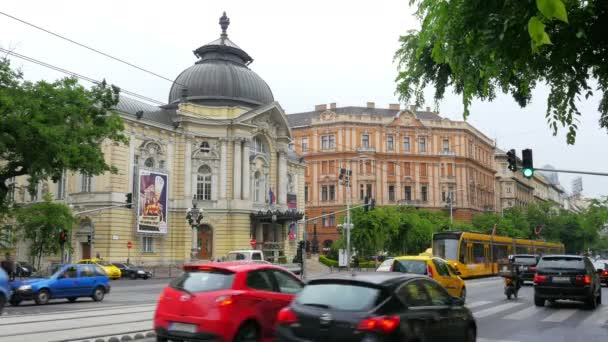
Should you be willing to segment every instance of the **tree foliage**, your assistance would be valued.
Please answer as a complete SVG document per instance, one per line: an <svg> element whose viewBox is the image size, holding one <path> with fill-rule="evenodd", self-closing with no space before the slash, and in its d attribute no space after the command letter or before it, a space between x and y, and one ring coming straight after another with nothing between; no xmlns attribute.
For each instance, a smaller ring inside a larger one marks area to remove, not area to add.
<svg viewBox="0 0 608 342"><path fill-rule="evenodd" d="M408 101L414 99L417 105L422 106L424 102L423 91L427 85L435 85L434 97L436 104L443 98L447 87L452 87L456 93L461 95L466 119L473 98L493 101L498 91L511 95L520 106L524 107L530 103L533 90L538 83L546 83L550 90L547 102L546 119L554 135L558 132L558 124L567 129L567 142L572 145L575 141L579 111L576 103L581 96L590 97L596 89L602 94L599 109L601 115L600 126L608 129L608 64L606 60L608 53L608 2L601 0L516 0L498 1L476 0L410 0L410 5L417 5L416 17L421 21L421 30L412 30L400 38L401 46L394 57L399 63L399 73L397 79L397 91L401 100ZM598 83L596 87L588 83L591 77Z"/></svg>
<svg viewBox="0 0 608 342"><path fill-rule="evenodd" d="M24 81L22 73L11 69L9 59L0 59L0 161L0 214L7 213L7 194L9 190L6 181L13 177L29 175L31 192L39 181L51 178L56 181L60 178L64 170L72 170L96 176L107 171L116 172L115 168L105 162L100 144L106 139L119 143L129 141L122 132L124 127L121 118L110 110L117 104L119 90L103 83L88 90L83 87L73 78L67 78L50 83L44 81L32 82Z"/></svg>
<svg viewBox="0 0 608 342"><path fill-rule="evenodd" d="M20 235L31 243L29 251L31 256L35 261L39 270L42 256L51 255L55 255L60 252L59 234L65 229L70 237L71 226L75 223L75 219L72 215L70 208L65 204L54 202L51 195L47 193L44 198L44 201L36 203L17 209L16 214L16 223L17 229Z"/></svg>

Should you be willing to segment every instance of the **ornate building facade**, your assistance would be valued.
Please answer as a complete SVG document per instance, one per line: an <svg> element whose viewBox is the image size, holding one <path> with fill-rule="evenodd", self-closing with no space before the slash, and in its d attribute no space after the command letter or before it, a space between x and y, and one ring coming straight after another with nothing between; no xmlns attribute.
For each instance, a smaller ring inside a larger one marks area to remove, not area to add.
<svg viewBox="0 0 608 342"><path fill-rule="evenodd" d="M419 111L412 108L402 110L399 105L390 105L388 109L376 108L374 103L369 102L366 107L338 107L333 103L329 105L318 105L313 112L291 114L287 116L293 133L296 153L302 155L308 164L305 176L304 195L306 203L306 217L310 218L344 209L346 204L346 188L338 183L340 167L352 170L351 204L361 205L366 195L376 199L376 205L407 205L435 210L447 210L451 197L454 217L461 220L469 220L473 214L494 210L494 154L493 141L466 122L448 120L429 110ZM307 226L310 241L315 234L322 247L340 236L336 227L343 215L321 218L315 226L311 221Z"/></svg>
<svg viewBox="0 0 608 342"><path fill-rule="evenodd" d="M296 242L304 227L297 224L304 212L304 163L289 147L292 135L286 116L266 82L247 66L254 60L227 37L229 21L225 14L220 20L222 31L220 38L195 50L196 63L179 74L170 89L168 105L156 107L122 96L116 110L123 118L130 141L128 145L102 144L106 161L118 168L119 173L94 176L66 173L60 182L40 184L37 196L25 195L26 179L16 179L16 201L27 204L41 199L43 192L51 192L56 200L68 202L76 212L124 204L126 194L133 193L133 208L118 207L80 215L70 240L72 251L71 260L99 256L112 261L125 261L129 254L132 261L148 264L176 263L192 259L208 259L220 257L234 249L250 249L252 240L256 240L256 248L264 250L268 256L291 258L295 254ZM203 210L202 220L193 229L186 219L187 211L194 204ZM24 243L17 252L19 258L24 257L28 247ZM127 242L133 243L129 252Z"/></svg>

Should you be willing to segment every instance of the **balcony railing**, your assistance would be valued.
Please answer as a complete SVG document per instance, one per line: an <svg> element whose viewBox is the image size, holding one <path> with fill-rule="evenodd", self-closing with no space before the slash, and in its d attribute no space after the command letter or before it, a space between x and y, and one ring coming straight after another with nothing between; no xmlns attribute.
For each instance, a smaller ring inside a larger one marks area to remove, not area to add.
<svg viewBox="0 0 608 342"><path fill-rule="evenodd" d="M445 156L454 156L454 157L456 156L456 152L454 151L448 151L442 150L440 153L440 155Z"/></svg>
<svg viewBox="0 0 608 342"><path fill-rule="evenodd" d="M358 152L375 152L375 148L372 146L359 146L357 149Z"/></svg>

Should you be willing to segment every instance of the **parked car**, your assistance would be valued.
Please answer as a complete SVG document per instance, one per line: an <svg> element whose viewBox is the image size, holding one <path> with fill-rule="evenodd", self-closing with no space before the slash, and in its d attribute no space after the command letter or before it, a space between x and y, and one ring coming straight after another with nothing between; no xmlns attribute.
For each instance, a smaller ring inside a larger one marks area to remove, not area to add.
<svg viewBox="0 0 608 342"><path fill-rule="evenodd" d="M9 284L9 279L8 274L3 270L5 269L0 268L0 315L2 314L4 307L8 301L11 297L12 290Z"/></svg>
<svg viewBox="0 0 608 342"><path fill-rule="evenodd" d="M17 277L26 278L26 277L30 277L33 273L37 271L31 264L26 262L20 261L15 264L16 272L15 272Z"/></svg>
<svg viewBox="0 0 608 342"><path fill-rule="evenodd" d="M603 283L608 286L608 260L603 259L599 259L593 262L593 263L596 270L599 275L600 279L600 282Z"/></svg>
<svg viewBox="0 0 608 342"><path fill-rule="evenodd" d="M466 289L465 282L459 277L459 272L448 264L448 262L440 258L425 256L402 256L392 259L388 259L376 270L380 272L386 271L393 272L410 273L429 276L438 282L453 296L460 297L463 301L466 300Z"/></svg>
<svg viewBox="0 0 608 342"><path fill-rule="evenodd" d="M120 269L108 262L102 259L99 259L96 258L92 259L85 259L78 261L78 264L95 264L101 266L106 272L110 279L120 279L122 275Z"/></svg>
<svg viewBox="0 0 608 342"><path fill-rule="evenodd" d="M475 341L477 329L475 320L460 298L451 296L439 283L425 276L392 272L377 272L373 273L336 273L309 281L289 306L281 310L277 318L277 340L282 342L311 341L429 341Z"/></svg>
<svg viewBox="0 0 608 342"><path fill-rule="evenodd" d="M519 275L522 281L533 281L536 271L536 267L540 258L540 255L528 254L515 254L513 259L519 270Z"/></svg>
<svg viewBox="0 0 608 342"><path fill-rule="evenodd" d="M140 278L143 279L147 279L152 277L152 273L134 265L126 263L113 263L111 264L119 269L121 273L121 277L127 277L131 279L136 279Z"/></svg>
<svg viewBox="0 0 608 342"><path fill-rule="evenodd" d="M18 305L25 300L33 300L38 304L46 304L50 299L67 298L70 302L74 302L80 297L90 297L95 301L102 301L106 294L110 292L109 278L106 273L100 266L93 264L67 264L59 267L56 272L52 273L47 277L41 277L11 282L11 286L13 293L10 302L14 306ZM37 274L37 276L42 276L42 274Z"/></svg>
<svg viewBox="0 0 608 342"><path fill-rule="evenodd" d="M595 309L601 302L601 286L599 277L592 263L587 257L574 255L546 255L541 258L537 266L536 274L534 278L534 301L536 306L544 306L546 300L553 302L557 300L572 300L585 302L590 308Z"/></svg>
<svg viewBox="0 0 608 342"><path fill-rule="evenodd" d="M280 309L288 305L303 286L302 282L293 274L275 265L255 262L213 262L202 264L184 264L184 272L164 289L159 299L154 320L154 328L159 342L165 342L169 340L257 341L266 340L273 336L277 315Z"/></svg>

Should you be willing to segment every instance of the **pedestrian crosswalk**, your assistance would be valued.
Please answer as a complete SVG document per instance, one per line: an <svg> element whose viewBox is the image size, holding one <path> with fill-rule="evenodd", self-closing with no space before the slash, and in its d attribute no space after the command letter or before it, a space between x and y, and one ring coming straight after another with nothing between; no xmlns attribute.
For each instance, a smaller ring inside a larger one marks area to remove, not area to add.
<svg viewBox="0 0 608 342"><path fill-rule="evenodd" d="M530 299L524 298L520 298L510 301L505 300L487 301L489 300L473 301L466 304L477 321L481 321L486 319L499 320L515 321L532 321L550 324L556 324L567 322L571 325L576 326L589 326L608 327L608 304L600 305L597 309L593 310L586 309L582 305L572 304L566 302L548 305L544 307L536 307Z"/></svg>

